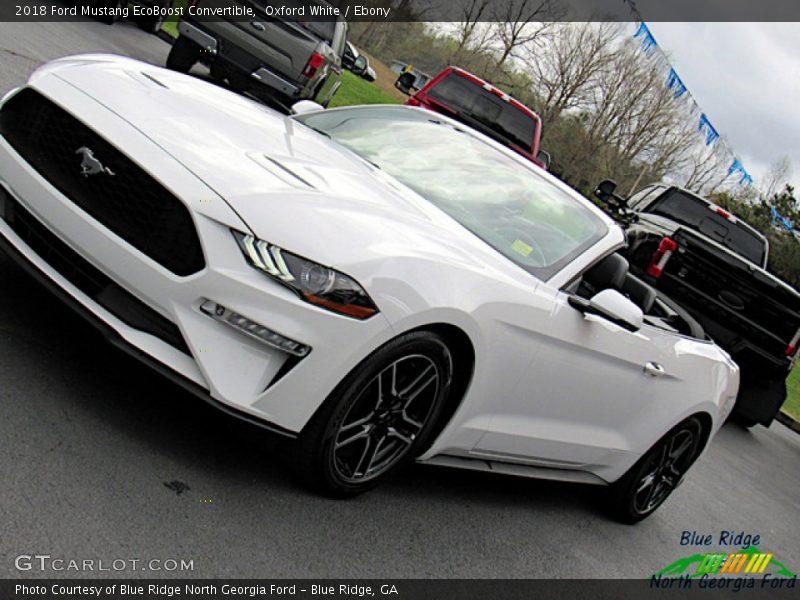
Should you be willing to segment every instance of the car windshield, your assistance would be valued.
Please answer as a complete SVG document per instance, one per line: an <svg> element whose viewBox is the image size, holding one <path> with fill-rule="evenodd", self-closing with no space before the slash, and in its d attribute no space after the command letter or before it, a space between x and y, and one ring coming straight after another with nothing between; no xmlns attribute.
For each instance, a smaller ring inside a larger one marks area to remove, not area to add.
<svg viewBox="0 0 800 600"><path fill-rule="evenodd" d="M745 225L738 219L734 222L715 212L709 204L679 190L670 190L644 211L663 216L687 226L703 234L757 265L763 265L766 251L766 243L764 239Z"/></svg>
<svg viewBox="0 0 800 600"><path fill-rule="evenodd" d="M479 127L484 128L524 150L530 152L532 148L537 121L515 106L452 70L452 72L427 91L428 96L456 110L459 117L472 119L478 123Z"/></svg>
<svg viewBox="0 0 800 600"><path fill-rule="evenodd" d="M602 219L580 201L548 180L521 159L513 158L493 144L422 109L384 106L322 111L294 118L330 137L389 174L437 206L502 254L540 278L547 279L604 235L608 229Z"/></svg>

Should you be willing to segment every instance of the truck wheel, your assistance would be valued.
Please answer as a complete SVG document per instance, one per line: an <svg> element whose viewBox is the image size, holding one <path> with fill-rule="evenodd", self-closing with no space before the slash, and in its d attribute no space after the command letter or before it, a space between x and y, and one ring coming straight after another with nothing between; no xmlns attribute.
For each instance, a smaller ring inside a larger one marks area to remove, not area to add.
<svg viewBox="0 0 800 600"><path fill-rule="evenodd" d="M114 12L119 11L122 7L122 0L107 0L106 2L102 2L101 6L105 7ZM97 17L97 20L103 23L110 25L114 24L120 18L116 16L107 15L109 16L103 16Z"/></svg>
<svg viewBox="0 0 800 600"><path fill-rule="evenodd" d="M729 420L743 428L748 429L752 428L759 424L759 422L753 419L734 412L730 416Z"/></svg>
<svg viewBox="0 0 800 600"><path fill-rule="evenodd" d="M248 91L253 87L251 79L247 75L234 71L227 74L228 85L230 89L238 93L244 93Z"/></svg>
<svg viewBox="0 0 800 600"><path fill-rule="evenodd" d="M183 36L179 36L175 41L169 54L166 61L167 68L183 73L187 73L197 61L200 55L201 48L191 40Z"/></svg>
<svg viewBox="0 0 800 600"><path fill-rule="evenodd" d="M160 13L159 16L142 16L134 20L139 28L149 33L157 33L161 28L165 20L166 19ZM161 0L158 2L153 2L153 9L160 9L164 10L169 8L171 4L171 0Z"/></svg>
<svg viewBox="0 0 800 600"><path fill-rule="evenodd" d="M137 26L144 31L154 34L160 30L164 22L164 18L160 16L150 16L146 17L141 17L136 20Z"/></svg>

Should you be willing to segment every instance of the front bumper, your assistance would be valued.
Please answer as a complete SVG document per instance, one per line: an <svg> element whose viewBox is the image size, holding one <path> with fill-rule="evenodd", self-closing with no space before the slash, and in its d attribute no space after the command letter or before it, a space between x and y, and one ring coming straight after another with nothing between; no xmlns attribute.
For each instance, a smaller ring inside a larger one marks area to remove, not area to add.
<svg viewBox="0 0 800 600"><path fill-rule="evenodd" d="M157 367L199 396L225 407L229 411L289 435L299 432L342 378L376 347L392 337L391 329L381 313L365 321L358 321L309 305L283 286L273 282L247 265L229 229L247 229L233 211L197 178L149 140L142 133L71 86L51 76L38 87L43 94L59 98L59 103L109 140L124 140L125 153L161 182L190 208L207 261L205 269L188 277L176 276L92 219L27 164L4 139L0 137L0 183L9 195L54 236L126 293L175 326L186 346L183 350L154 334L133 326L75 285L44 256L38 253L0 217L0 238L3 248L102 330L114 343ZM204 314L199 307L208 298L313 349L307 356L293 360L290 354L268 346Z"/></svg>
<svg viewBox="0 0 800 600"><path fill-rule="evenodd" d="M255 417L216 400L210 395L207 389L150 356L125 339L112 327L59 286L4 237L0 236L0 249L4 252L39 283L99 331L108 342L146 365L181 387L220 410L232 416L286 437L295 438L296 433Z"/></svg>

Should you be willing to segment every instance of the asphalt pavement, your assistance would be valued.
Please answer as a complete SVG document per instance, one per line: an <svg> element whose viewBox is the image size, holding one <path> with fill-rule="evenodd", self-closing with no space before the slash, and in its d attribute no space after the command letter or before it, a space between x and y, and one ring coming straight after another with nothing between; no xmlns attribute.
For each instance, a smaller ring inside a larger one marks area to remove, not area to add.
<svg viewBox="0 0 800 600"><path fill-rule="evenodd" d="M85 576L302 577L503 578L508 577L643 578L695 550L679 545L684 530L713 535L732 530L761 536L761 547L794 571L799 571L800 436L778 423L750 431L727 425L670 500L651 518L635 527L620 525L603 516L598 488L413 465L390 482L364 496L346 501L329 500L309 493L293 479L280 448L261 431L221 414L104 343L94 330L49 295L4 256L0 255L0 577L76 576L75 571L18 570L20 555L46 555L67 560L127 560L124 571L84 572ZM0 25L0 92L23 83L28 74L45 60L88 51L123 53L163 65L168 44L125 23L111 27L95 22ZM141 562L153 559L193 561L193 572L141 571Z"/></svg>

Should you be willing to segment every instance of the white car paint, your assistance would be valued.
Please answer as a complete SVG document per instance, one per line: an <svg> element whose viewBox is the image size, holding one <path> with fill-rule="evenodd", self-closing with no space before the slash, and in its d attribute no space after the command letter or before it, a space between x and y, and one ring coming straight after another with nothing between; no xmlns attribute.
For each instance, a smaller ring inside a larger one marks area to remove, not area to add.
<svg viewBox="0 0 800 600"><path fill-rule="evenodd" d="M188 357L158 339L126 325L74 287L37 255L0 218L0 234L70 296L114 329L127 343L210 392L214 400L292 432L299 432L342 378L375 349L404 331L443 322L463 330L474 348L475 366L470 385L455 414L420 461L598 483L616 481L664 433L690 414L707 413L715 431L727 417L738 388L738 369L725 352L710 342L692 340L646 324L635 334L597 316L585 316L570 306L561 288L589 266L624 243L622 231L597 208L549 174L531 167L532 176L542 178L597 214L608 227L604 237L546 281L541 281L494 250L442 211L387 174L309 128L256 103L206 83L130 59L107 55L85 55L54 61L35 72L28 85L58 103L122 150L190 207L205 253L207 268L191 277L178 277L112 234L45 181L0 136L0 183L62 240L113 280L179 326L193 356ZM365 288L381 312L362 322L312 306L247 265L229 230L237 229L350 275ZM202 300L211 299L314 349L275 385L267 386L288 357L200 313ZM648 361L662 365L666 375L656 378L644 370ZM527 166L515 153L487 139L500 152Z"/></svg>

